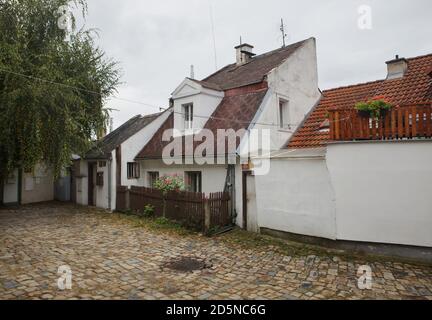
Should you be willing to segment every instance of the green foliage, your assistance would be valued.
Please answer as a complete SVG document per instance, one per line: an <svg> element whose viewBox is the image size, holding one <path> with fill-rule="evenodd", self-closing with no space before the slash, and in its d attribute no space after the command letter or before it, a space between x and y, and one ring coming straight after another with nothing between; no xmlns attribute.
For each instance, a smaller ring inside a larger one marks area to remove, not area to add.
<svg viewBox="0 0 432 320"><path fill-rule="evenodd" d="M119 82L120 74L116 62L106 58L104 52L95 45L93 30L75 30L75 16L72 16L72 30L68 31L59 28L58 21L61 14L57 12L61 6L69 5L85 17L87 10L86 0L0 0L0 132L0 178L15 168L31 169L41 160L52 166L57 175L64 166L70 165L71 153L82 154L86 152L97 134L106 127L108 110L103 107L106 99L114 93ZM65 41L67 35L69 40Z"/></svg>
<svg viewBox="0 0 432 320"><path fill-rule="evenodd" d="M355 105L355 109L360 112L363 112L369 115L370 117L378 119L382 114L384 112L391 110L392 106L389 102L385 101L386 100L382 97L378 97L366 102L360 102Z"/></svg>
<svg viewBox="0 0 432 320"><path fill-rule="evenodd" d="M143 212L144 216L149 217L153 217L154 215L155 207L149 204L145 206Z"/></svg>
<svg viewBox="0 0 432 320"><path fill-rule="evenodd" d="M165 175L156 180L154 184L154 188L160 190L164 192L173 191L177 191L184 190L184 182L182 177L175 174L176 175Z"/></svg>

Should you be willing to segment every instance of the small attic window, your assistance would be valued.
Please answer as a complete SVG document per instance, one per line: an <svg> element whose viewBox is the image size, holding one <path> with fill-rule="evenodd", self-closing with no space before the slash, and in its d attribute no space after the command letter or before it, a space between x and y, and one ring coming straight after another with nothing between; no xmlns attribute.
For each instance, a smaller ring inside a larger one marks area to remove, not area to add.
<svg viewBox="0 0 432 320"><path fill-rule="evenodd" d="M319 132L329 132L330 128L330 123L329 119L327 119L325 120L321 123L319 128Z"/></svg>

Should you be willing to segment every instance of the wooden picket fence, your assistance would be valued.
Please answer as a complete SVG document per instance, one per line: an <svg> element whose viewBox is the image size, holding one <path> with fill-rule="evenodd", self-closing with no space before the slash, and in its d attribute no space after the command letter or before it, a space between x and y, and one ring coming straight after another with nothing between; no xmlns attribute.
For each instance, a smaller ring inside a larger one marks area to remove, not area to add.
<svg viewBox="0 0 432 320"><path fill-rule="evenodd" d="M230 195L225 192L219 192L215 193L211 193L208 198L210 213L210 226L213 228L222 226L226 226L232 223L230 211Z"/></svg>
<svg viewBox="0 0 432 320"><path fill-rule="evenodd" d="M122 186L117 188L117 203L116 207L118 211L125 211L129 210L139 214L143 213L146 206L150 205L154 210L153 215L156 217L163 217L178 222L187 227L200 231L207 231L212 228L223 227L228 226L232 224L232 219L230 211L230 194L225 192L211 193L208 198L204 193L196 193L183 191L177 192L172 191L165 194L162 191L150 188L133 186L129 189L126 187Z"/></svg>
<svg viewBox="0 0 432 320"><path fill-rule="evenodd" d="M337 141L368 140L393 140L423 138L432 138L432 105L428 104L410 106L399 106L394 108L382 116L378 119L360 115L354 108L329 110L330 134L330 140Z"/></svg>

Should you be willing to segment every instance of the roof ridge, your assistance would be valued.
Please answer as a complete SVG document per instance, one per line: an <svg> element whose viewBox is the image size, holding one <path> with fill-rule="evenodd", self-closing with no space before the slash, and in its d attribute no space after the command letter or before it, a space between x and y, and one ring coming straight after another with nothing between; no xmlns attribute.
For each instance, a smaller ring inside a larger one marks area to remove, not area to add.
<svg viewBox="0 0 432 320"><path fill-rule="evenodd" d="M297 45L301 45L307 41L311 40L309 39L314 39L313 37L309 37L309 38L299 41L290 44L284 47L271 50L272 51L265 52L258 55L257 55L247 63L243 65L242 66L246 65L259 59L275 53L278 52L290 49L295 46ZM235 67L237 63L232 63L225 66L199 81L203 81L205 82L210 78L219 73L231 67ZM279 65L283 63L283 62L287 60L285 58Z"/></svg>
<svg viewBox="0 0 432 320"><path fill-rule="evenodd" d="M388 79L381 79L379 80L369 81L355 84L345 85L332 88L326 89L323 90L323 93L327 92L334 91L341 89L353 88L354 87L359 86L372 84L386 81ZM430 54L426 54L412 57L406 58L405 59L409 61L420 59L427 57L432 56L432 53L428 53Z"/></svg>
<svg viewBox="0 0 432 320"><path fill-rule="evenodd" d="M386 81L386 79L380 79L382 80L377 80L360 83L347 85L331 88L322 90L323 95L324 94L332 91L336 91L342 89L346 89L351 88L368 85L374 84Z"/></svg>
<svg viewBox="0 0 432 320"><path fill-rule="evenodd" d="M408 60L414 60L423 58L427 57L432 56L432 53L428 53L430 54L425 54L417 56L406 58Z"/></svg>
<svg viewBox="0 0 432 320"><path fill-rule="evenodd" d="M255 59L268 55L275 53L279 51L287 50L288 49L296 45L298 45L302 44L311 39L314 39L314 37L311 37L306 39L292 43L281 48L275 49L272 50L255 56L251 61L252 61Z"/></svg>

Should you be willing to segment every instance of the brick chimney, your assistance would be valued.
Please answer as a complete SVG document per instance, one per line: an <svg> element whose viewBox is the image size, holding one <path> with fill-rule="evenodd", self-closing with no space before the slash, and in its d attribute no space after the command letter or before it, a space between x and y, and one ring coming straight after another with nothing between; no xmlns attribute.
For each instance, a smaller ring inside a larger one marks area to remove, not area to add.
<svg viewBox="0 0 432 320"><path fill-rule="evenodd" d="M405 74L408 68L408 62L405 58L401 58L400 59L398 55L396 55L395 59L386 62L388 70L387 80L402 78Z"/></svg>
<svg viewBox="0 0 432 320"><path fill-rule="evenodd" d="M236 61L237 65L241 65L246 63L250 61L253 57L255 54L252 52L253 46L246 43L240 45L235 47L236 51Z"/></svg>

